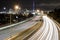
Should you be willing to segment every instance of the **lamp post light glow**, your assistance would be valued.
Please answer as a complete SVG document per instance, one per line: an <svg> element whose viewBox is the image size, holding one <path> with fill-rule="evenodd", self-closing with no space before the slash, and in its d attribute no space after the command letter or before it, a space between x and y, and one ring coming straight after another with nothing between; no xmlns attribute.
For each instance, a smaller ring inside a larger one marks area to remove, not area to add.
<svg viewBox="0 0 60 40"><path fill-rule="evenodd" d="M40 12L38 9L37 12Z"/></svg>
<svg viewBox="0 0 60 40"><path fill-rule="evenodd" d="M4 10L6 10L6 7L3 7Z"/></svg>
<svg viewBox="0 0 60 40"><path fill-rule="evenodd" d="M15 10L18 10L19 8L19 6L17 5L15 5Z"/></svg>
<svg viewBox="0 0 60 40"><path fill-rule="evenodd" d="M4 7L3 9L5 10L7 8Z"/></svg>
<svg viewBox="0 0 60 40"><path fill-rule="evenodd" d="M20 5L16 5L14 6L15 12L16 13L18 14L19 10L20 10L22 9L18 6Z"/></svg>

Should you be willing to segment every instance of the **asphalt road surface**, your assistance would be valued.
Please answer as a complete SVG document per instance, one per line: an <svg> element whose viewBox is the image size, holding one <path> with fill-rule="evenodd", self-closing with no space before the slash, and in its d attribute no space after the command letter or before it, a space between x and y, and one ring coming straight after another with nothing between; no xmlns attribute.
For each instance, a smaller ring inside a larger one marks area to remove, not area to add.
<svg viewBox="0 0 60 40"><path fill-rule="evenodd" d="M35 18L35 20L40 18L37 16L35 17L31 20L27 22L13 27L0 31L0 40L5 40L6 38L10 38L12 36L25 30L31 27L37 23L38 22L34 21Z"/></svg>

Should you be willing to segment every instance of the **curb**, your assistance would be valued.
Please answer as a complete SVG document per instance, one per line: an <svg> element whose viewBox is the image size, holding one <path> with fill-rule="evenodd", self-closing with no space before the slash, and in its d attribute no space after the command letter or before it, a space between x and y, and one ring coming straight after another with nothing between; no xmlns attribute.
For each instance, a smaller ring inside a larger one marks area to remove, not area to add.
<svg viewBox="0 0 60 40"><path fill-rule="evenodd" d="M32 19L34 17L27 19L23 21L10 25L6 26L0 28L0 30L2 30L13 27L20 24L24 23Z"/></svg>

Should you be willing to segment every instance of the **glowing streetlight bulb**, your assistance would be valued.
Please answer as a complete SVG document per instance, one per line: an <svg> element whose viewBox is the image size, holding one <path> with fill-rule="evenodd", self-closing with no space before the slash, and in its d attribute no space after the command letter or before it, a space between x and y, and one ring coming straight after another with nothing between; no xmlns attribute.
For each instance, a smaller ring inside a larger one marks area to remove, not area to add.
<svg viewBox="0 0 60 40"><path fill-rule="evenodd" d="M6 8L7 7L2 8L5 10Z"/></svg>
<svg viewBox="0 0 60 40"><path fill-rule="evenodd" d="M38 9L37 12L40 12Z"/></svg>
<svg viewBox="0 0 60 40"><path fill-rule="evenodd" d="M15 10L19 9L19 6L17 5L15 5Z"/></svg>

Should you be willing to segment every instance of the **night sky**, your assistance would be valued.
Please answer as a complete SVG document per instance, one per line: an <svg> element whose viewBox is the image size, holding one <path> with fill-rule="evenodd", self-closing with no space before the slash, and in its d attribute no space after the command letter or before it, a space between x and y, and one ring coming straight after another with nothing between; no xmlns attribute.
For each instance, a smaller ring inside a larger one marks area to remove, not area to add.
<svg viewBox="0 0 60 40"><path fill-rule="evenodd" d="M33 6L33 0L0 0L0 10L4 9L3 8L3 7L7 7L7 9L12 8L13 8L16 3L17 6L17 3L20 7L21 5L21 8L26 9L24 8L31 9L33 8L32 4ZM55 8L59 8L60 6L60 0L34 0L35 5L35 9L38 9L36 8L46 10L51 10Z"/></svg>

